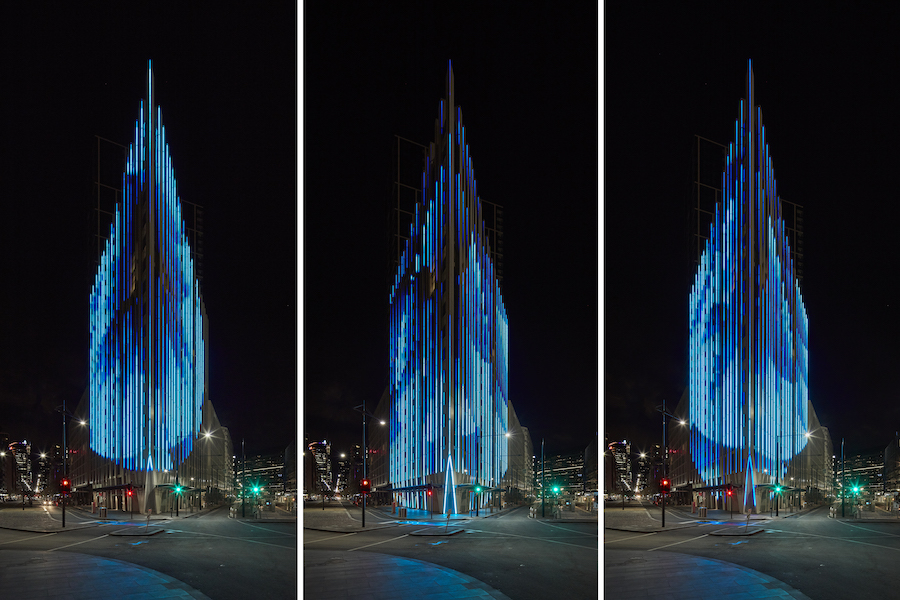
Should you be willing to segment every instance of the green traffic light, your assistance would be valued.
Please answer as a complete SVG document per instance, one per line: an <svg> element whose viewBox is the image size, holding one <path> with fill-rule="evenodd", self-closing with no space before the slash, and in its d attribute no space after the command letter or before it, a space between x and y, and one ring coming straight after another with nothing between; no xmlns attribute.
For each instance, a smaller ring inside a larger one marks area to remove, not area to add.
<svg viewBox="0 0 900 600"><path fill-rule="evenodd" d="M553 492L556 493L558 493L560 490L561 489L557 486L553 488Z"/></svg>
<svg viewBox="0 0 900 600"><path fill-rule="evenodd" d="M476 486L475 488L475 492L478 493L479 493L483 490L482 489L480 486Z"/></svg>

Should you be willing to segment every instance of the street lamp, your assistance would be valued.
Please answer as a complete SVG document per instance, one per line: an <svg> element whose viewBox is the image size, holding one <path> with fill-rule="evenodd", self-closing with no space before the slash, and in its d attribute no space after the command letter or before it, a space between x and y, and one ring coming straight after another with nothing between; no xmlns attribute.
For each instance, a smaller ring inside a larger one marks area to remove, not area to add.
<svg viewBox="0 0 900 600"><path fill-rule="evenodd" d="M366 436L366 427L367 421L366 417L377 418L366 410L365 403L365 399L363 403L353 409L362 414L363 436L362 440L363 464L363 480L367 479L367 464L368 452ZM367 492L362 492L362 527L365 527L365 513ZM380 425L385 425L385 420L379 420Z"/></svg>
<svg viewBox="0 0 900 600"><path fill-rule="evenodd" d="M87 421L74 416L66 410L65 398L62 405L56 409L61 413L63 418L63 442L62 446L63 454L63 479L68 480L68 474L67 465L68 461L67 430L67 417L76 418L81 426L85 426ZM61 493L62 527L66 527L65 513L66 499L67 493ZM45 454L41 454L43 459Z"/></svg>
<svg viewBox="0 0 900 600"><path fill-rule="evenodd" d="M661 407L657 407L657 411L661 412L662 416L663 442L662 453L662 479L667 480L666 465L668 452L667 443L667 433L666 429L667 421L667 417L677 419L682 426L686 425L686 420L676 416L666 411L666 402L664 398ZM662 516L662 527L665 527L665 508L666 492L661 493L662 498L661 502Z"/></svg>
<svg viewBox="0 0 900 600"><path fill-rule="evenodd" d="M779 504L781 489L779 481L781 466L781 438L788 437L798 437L803 436L808 439L812 436L812 432L818 430L818 428L812 431L807 431L802 433L792 434L784 434L776 435L777 454L776 477L776 484L775 488L776 496L776 517L779 517Z"/></svg>

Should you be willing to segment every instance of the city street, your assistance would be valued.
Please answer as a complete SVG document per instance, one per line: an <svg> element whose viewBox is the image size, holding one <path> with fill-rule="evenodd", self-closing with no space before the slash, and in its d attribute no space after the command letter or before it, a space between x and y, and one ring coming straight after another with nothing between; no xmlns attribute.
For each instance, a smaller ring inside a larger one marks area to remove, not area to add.
<svg viewBox="0 0 900 600"><path fill-rule="evenodd" d="M324 511L311 507L304 510L304 565L306 570L343 554L365 552L406 558L454 570L474 580L469 586L483 583L482 590L500 592L493 597L517 600L542 599L550 597L595 598L599 592L596 514L583 513L584 519L531 519L526 508L509 509L486 517L482 511L480 518L460 516L448 523L438 515L430 522L426 512L401 520L384 507L366 510L366 531L361 531L360 509L345 502L341 507L328 507ZM376 587L371 591L379 598L424 598L423 590L410 589L406 594ZM311 589L313 583L305 573L304 593L309 597L326 598L345 597L332 590ZM330 525L318 529L314 519L326 519ZM343 587L365 585L365 581L351 581Z"/></svg>
<svg viewBox="0 0 900 600"><path fill-rule="evenodd" d="M297 597L297 519L271 511L265 519L231 519L225 507L192 514L183 510L178 518L154 517L149 521L138 515L131 521L129 513L111 512L108 519L101 520L89 510L66 508L66 529L61 528L61 508L34 506L22 510L21 506L6 504L0 511L0 596L21 598L46 597L46 589L72 593L71 598L92 597L108 592L118 597L139 594L142 590L109 588L102 572L75 572L65 580L41 581L26 570L58 559L56 553L70 553L80 557L112 559L165 575L166 588L180 587L195 596L224 600L254 597ZM85 588L83 581L94 577L98 589ZM11 567L24 568L16 578ZM113 563L102 561L107 569Z"/></svg>
<svg viewBox="0 0 900 600"><path fill-rule="evenodd" d="M798 590L794 596L825 600L859 597L892 596L896 589L896 565L900 557L900 521L896 514L878 510L862 511L858 518L841 518L839 505L834 519L825 506L798 512L781 511L780 516L756 515L749 522L739 514L732 520L728 511L710 511L710 518L701 521L688 507L666 507L666 530L661 529L660 508L647 504L632 503L624 510L618 505L608 505L604 512L604 543L605 591L611 596L630 598L645 597L649 589L658 594L677 586L680 579L697 571L697 565L677 565L664 560L637 585L628 577L629 563L636 568L643 562L660 560L654 555L663 554L700 557L755 571L772 579L765 587L774 589L781 581L784 590ZM721 577L722 585L717 584L706 594L695 588L691 597L725 597L744 591L734 578Z"/></svg>

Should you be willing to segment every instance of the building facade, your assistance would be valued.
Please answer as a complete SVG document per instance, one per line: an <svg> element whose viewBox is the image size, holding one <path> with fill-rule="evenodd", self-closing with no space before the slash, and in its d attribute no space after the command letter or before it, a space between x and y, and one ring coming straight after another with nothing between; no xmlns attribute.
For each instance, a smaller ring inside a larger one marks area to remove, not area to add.
<svg viewBox="0 0 900 600"><path fill-rule="evenodd" d="M384 465L373 464L372 483L379 490L389 489L394 500L406 506L456 513L498 503L524 476L527 430L516 425L508 388L508 321L495 261L499 253L499 241L485 224L484 205L478 195L468 136L455 95L452 66L448 66L445 98L440 101L434 141L426 149L421 178L421 189L390 287L390 379L381 414L387 423L384 430L371 423L373 463L384 459ZM426 495L430 485L434 495Z"/></svg>
<svg viewBox="0 0 900 600"><path fill-rule="evenodd" d="M714 506L724 506L726 487L731 486L739 510L764 511L772 504L777 488L789 485L788 494L801 494L813 485L803 467L816 457L823 457L830 445L827 429L820 427L810 401L808 385L808 318L792 256L760 108L755 103L752 64L748 63L746 90L734 128L734 140L726 147L720 201L716 206L689 298L689 385L674 414L688 424L670 426L669 459L673 486L695 492L695 501ZM795 477L802 472L807 475L806 487Z"/></svg>
<svg viewBox="0 0 900 600"><path fill-rule="evenodd" d="M127 501L136 510L163 511L177 499L170 497L176 482L186 489L183 502L201 504L212 489L228 494L233 447L227 430L219 424L208 394L207 346L209 325L187 234L160 106L156 102L152 64L147 71L147 94L134 125L134 139L127 149L122 180L122 200L117 203L101 254L90 297L90 377L88 389L75 415L86 424L71 426L73 488L91 493L91 500L113 508L125 505L128 486L135 492Z"/></svg>

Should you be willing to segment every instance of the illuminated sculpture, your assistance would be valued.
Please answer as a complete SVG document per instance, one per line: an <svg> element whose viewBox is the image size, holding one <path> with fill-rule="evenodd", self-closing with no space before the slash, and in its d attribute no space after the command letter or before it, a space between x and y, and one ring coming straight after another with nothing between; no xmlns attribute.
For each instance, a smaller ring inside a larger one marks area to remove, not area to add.
<svg viewBox="0 0 900 600"><path fill-rule="evenodd" d="M393 489L404 491L406 505L424 507L428 482L438 489L436 510L458 512L476 503L475 485L480 484L495 492L507 471L508 387L508 334L507 315L491 255L491 242L486 235L461 109L455 105L452 66L447 74L447 97L441 101L435 141L429 147L422 177L423 198L416 208L406 246L390 291L390 395L389 478Z"/></svg>
<svg viewBox="0 0 900 600"><path fill-rule="evenodd" d="M201 427L206 385L206 317L187 237L160 108L154 104L152 68L148 68L148 101L142 102L123 176L123 199L117 205L90 297L90 448L96 453L131 471L159 471L175 469L190 453Z"/></svg>
<svg viewBox="0 0 900 600"><path fill-rule="evenodd" d="M742 101L739 119L735 122L734 139L727 149L723 179L723 202L717 206L710 234L690 295L690 372L689 379L690 451L694 467L705 486L718 486L733 480L742 486L744 506L757 506L756 486L768 479L783 478L789 462L805 448L810 420L808 382L808 317L794 270L760 109L754 102L752 65L748 65L748 100Z"/></svg>

